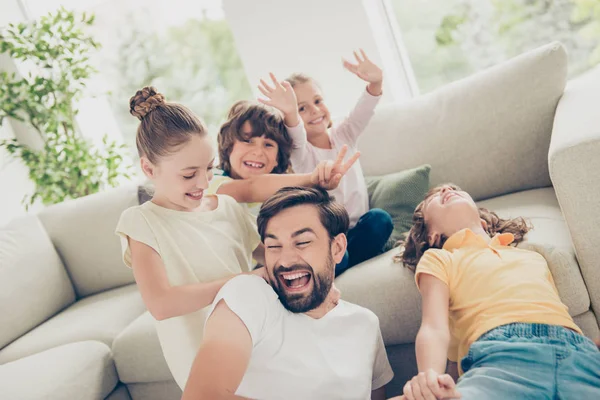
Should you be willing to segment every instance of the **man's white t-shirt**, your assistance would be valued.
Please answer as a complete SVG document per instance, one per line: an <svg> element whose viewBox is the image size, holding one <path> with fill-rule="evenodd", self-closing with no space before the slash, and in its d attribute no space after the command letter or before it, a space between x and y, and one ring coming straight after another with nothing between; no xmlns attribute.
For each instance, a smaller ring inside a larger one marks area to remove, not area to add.
<svg viewBox="0 0 600 400"><path fill-rule="evenodd" d="M293 313L284 308L273 289L260 276L242 275L229 280L218 293L213 304L213 308L223 299L228 306L245 324L252 338L253 348L248 368L235 394L254 399L268 400L275 399L314 399L367 400L371 398L371 392L387 384L394 376L388 360L381 334L377 316L368 309L340 300L337 306L320 319L314 319L302 313Z"/></svg>

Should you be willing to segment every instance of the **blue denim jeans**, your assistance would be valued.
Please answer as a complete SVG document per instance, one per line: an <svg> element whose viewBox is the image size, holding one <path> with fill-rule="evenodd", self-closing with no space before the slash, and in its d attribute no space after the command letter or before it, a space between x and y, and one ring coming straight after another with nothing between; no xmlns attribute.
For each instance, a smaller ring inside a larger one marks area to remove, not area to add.
<svg viewBox="0 0 600 400"><path fill-rule="evenodd" d="M564 327L540 324L515 323L498 327L482 335L470 348L468 354L460 363L465 374L458 381L457 389L462 395L463 400L475 399L480 400L502 399L537 400L585 400L600 399L600 352L594 343L586 337Z"/></svg>
<svg viewBox="0 0 600 400"><path fill-rule="evenodd" d="M391 217L385 210L375 208L362 215L355 226L348 231L347 238L348 243L346 252L341 262L335 266L335 276L339 275L349 268L364 261L381 254L383 249L389 238L393 229L393 222Z"/></svg>

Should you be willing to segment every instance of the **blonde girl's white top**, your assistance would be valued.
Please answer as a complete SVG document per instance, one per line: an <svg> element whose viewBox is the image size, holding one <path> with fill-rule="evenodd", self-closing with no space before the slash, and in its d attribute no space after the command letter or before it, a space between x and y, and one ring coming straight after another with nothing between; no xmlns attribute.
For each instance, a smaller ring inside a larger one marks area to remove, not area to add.
<svg viewBox="0 0 600 400"><path fill-rule="evenodd" d="M126 265L131 268L131 252L128 243L128 237L147 245L156 251L162 259L170 285L175 286L204 282L209 282L251 270L252 251L258 246L260 240L255 225L255 219L239 204L231 196L217 195L218 204L215 210L199 212L187 212L168 209L157 205L150 201L138 206L132 207L123 212L116 228L116 233L121 239L123 258ZM205 308L193 313L156 322L156 328L164 356L176 382L183 389L187 380L192 364L200 345L208 308Z"/></svg>
<svg viewBox="0 0 600 400"><path fill-rule="evenodd" d="M292 169L297 173L311 173L322 160L335 160L339 152L344 145L348 145L349 149L345 161L358 151L357 141L374 114L375 109L382 96L373 96L365 90L355 106L344 120L332 127L329 132L332 149L324 149L313 146L307 139L306 131L302 121L295 127L286 127L293 141L293 146L291 157ZM344 205L349 214L350 222L350 228L354 227L360 218L369 210L368 193L359 159L347 172L337 188L330 192L338 202Z"/></svg>

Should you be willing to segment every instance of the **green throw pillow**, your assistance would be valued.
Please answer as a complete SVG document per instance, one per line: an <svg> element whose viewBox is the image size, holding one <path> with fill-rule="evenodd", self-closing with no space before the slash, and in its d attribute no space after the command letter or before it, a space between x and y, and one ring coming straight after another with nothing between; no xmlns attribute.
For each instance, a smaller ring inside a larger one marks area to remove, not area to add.
<svg viewBox="0 0 600 400"><path fill-rule="evenodd" d="M412 216L416 207L424 198L429 188L429 181L430 165L424 165L417 168L375 177L366 177L365 179L368 191L370 208L379 208L388 212L392 218L394 225L394 229L386 246L385 250L392 248L397 241L403 237L403 233L407 232L412 227Z"/></svg>

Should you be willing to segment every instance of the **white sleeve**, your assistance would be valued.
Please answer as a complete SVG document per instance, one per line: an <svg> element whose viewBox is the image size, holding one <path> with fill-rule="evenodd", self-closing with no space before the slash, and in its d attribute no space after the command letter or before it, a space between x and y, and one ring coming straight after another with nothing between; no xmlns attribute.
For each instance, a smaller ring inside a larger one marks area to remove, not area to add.
<svg viewBox="0 0 600 400"><path fill-rule="evenodd" d="M382 96L374 96L370 94L365 90L355 106L344 120L332 129L332 137L335 137L337 143L342 144L348 144L349 146L353 146L370 121L374 114L374 111Z"/></svg>
<svg viewBox="0 0 600 400"><path fill-rule="evenodd" d="M373 369L372 390L376 390L382 387L391 381L394 375L393 371L390 365L378 322L375 355Z"/></svg>
<svg viewBox="0 0 600 400"><path fill-rule="evenodd" d="M310 165L309 150L310 144L307 139L307 134L302 119L296 127L290 127L286 126L288 133L293 141L291 154L290 158L294 172L297 173L304 173L311 172L317 165Z"/></svg>
<svg viewBox="0 0 600 400"><path fill-rule="evenodd" d="M233 278L226 283L217 294L213 303L209 310L207 320L220 300L224 300L228 307L237 315L247 328L250 334L254 346L256 346L264 336L267 331L271 321L273 321L278 311L277 304L279 300L277 295L271 287L265 280L257 276L251 275L240 275Z"/></svg>
<svg viewBox="0 0 600 400"><path fill-rule="evenodd" d="M132 239L145 244L155 250L159 255L161 254L156 237L148 221L139 208L139 206L135 206L123 211L117 225L115 233L119 236L121 240L122 254L123 260L126 266L131 268L131 252L128 238Z"/></svg>
<svg viewBox="0 0 600 400"><path fill-rule="evenodd" d="M243 245L247 253L250 254L257 248L260 242L260 237L257 230L256 219L248 210L246 206L237 202L235 199L227 195L219 195L219 201L228 201L235 210L236 218L236 222L239 222Z"/></svg>

